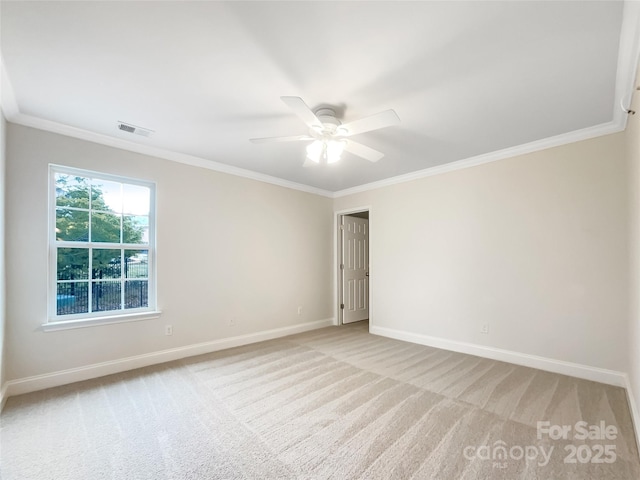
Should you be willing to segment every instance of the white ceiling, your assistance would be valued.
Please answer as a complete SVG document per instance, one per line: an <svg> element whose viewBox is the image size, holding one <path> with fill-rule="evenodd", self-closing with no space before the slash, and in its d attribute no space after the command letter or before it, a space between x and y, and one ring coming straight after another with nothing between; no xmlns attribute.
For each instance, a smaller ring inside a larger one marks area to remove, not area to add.
<svg viewBox="0 0 640 480"><path fill-rule="evenodd" d="M625 122L620 101L628 103L637 59L637 17L629 14L632 8L616 1L454 2L59 2L1 2L1 51L4 69L3 108L9 120L82 136L92 132L99 141L127 147L127 141L154 148L141 150L260 178L264 174L329 194L439 166L528 144L545 145L550 136L568 139L613 131ZM284 95L301 96L311 108L325 103L339 106L346 122L392 108L401 118L401 125L353 137L358 141L386 153L375 165L345 152L338 165L303 168L305 143L250 144L248 138L305 134L308 130L280 99ZM117 120L156 130L152 137L146 138L117 131Z"/></svg>

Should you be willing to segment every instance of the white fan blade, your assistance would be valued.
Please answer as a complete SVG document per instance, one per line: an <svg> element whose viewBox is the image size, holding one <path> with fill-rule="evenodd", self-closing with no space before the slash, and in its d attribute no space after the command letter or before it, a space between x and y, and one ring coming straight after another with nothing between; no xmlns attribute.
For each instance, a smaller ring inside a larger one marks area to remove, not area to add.
<svg viewBox="0 0 640 480"><path fill-rule="evenodd" d="M308 127L312 128L315 127L322 127L322 123L316 116L313 112L300 97L290 96L282 96L281 98Z"/></svg>
<svg viewBox="0 0 640 480"><path fill-rule="evenodd" d="M342 132L345 131L344 135L347 136L354 135L399 124L400 120L398 116L394 110L387 110L377 114L367 117L345 124L338 126L338 132Z"/></svg>
<svg viewBox="0 0 640 480"><path fill-rule="evenodd" d="M300 135L296 136L271 137L259 138L253 138L248 141L256 144L263 143L279 142L300 141L309 141L314 140L314 138L306 135Z"/></svg>
<svg viewBox="0 0 640 480"><path fill-rule="evenodd" d="M355 142L351 140L347 140L344 149L349 152L360 157L365 159L371 162L376 162L385 156L384 154L376 150L362 144Z"/></svg>

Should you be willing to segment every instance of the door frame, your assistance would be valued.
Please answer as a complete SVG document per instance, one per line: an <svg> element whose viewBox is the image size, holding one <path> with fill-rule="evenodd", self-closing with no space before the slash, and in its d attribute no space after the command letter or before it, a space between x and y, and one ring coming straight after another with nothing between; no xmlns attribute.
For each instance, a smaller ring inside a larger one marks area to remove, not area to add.
<svg viewBox="0 0 640 480"><path fill-rule="evenodd" d="M335 273L336 287L334 290L334 325L343 326L342 317L342 310L340 306L342 299L343 291L342 272L340 268L340 261L342 254L342 241L340 228L342 217L359 213L368 212L369 228L368 232L369 236L369 272L371 272L372 258L371 238L372 226L372 206L363 206L335 211L334 214L334 255L333 270ZM368 300L369 302L369 328L371 328L373 318L371 296L372 288L371 275L368 282L369 288Z"/></svg>

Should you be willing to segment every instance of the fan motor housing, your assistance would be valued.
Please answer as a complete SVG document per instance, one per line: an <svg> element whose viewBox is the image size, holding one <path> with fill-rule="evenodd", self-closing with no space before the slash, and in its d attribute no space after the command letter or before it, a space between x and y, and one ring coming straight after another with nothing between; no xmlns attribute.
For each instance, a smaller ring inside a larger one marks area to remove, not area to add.
<svg viewBox="0 0 640 480"><path fill-rule="evenodd" d="M323 107L318 109L314 112L316 116L322 123L322 133L334 133L336 129L341 123L339 119L336 116L335 110L327 107Z"/></svg>

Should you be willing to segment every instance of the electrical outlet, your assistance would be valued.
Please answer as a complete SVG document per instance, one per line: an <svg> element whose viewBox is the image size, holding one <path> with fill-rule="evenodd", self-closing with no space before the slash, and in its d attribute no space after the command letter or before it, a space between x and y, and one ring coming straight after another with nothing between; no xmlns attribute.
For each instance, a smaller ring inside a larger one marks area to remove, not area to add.
<svg viewBox="0 0 640 480"><path fill-rule="evenodd" d="M480 331L480 333L484 334L488 334L489 332L489 323L484 323L481 328Z"/></svg>
<svg viewBox="0 0 640 480"><path fill-rule="evenodd" d="M302 313L302 306L298 306L297 313L297 315L301 315Z"/></svg>
<svg viewBox="0 0 640 480"><path fill-rule="evenodd" d="M169 336L173 335L173 330L172 325L165 325L165 335Z"/></svg>

